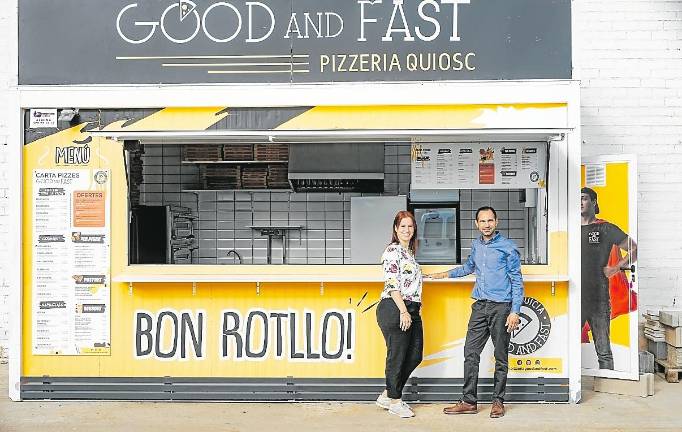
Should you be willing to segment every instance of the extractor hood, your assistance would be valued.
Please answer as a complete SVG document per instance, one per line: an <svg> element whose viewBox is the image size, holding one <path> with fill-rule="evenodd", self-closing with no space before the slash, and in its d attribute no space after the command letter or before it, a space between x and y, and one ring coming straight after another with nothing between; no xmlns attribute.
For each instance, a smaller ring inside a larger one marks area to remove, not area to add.
<svg viewBox="0 0 682 432"><path fill-rule="evenodd" d="M295 143L289 144L288 178L294 190L300 192L383 192L384 166L384 143L353 143Z"/></svg>

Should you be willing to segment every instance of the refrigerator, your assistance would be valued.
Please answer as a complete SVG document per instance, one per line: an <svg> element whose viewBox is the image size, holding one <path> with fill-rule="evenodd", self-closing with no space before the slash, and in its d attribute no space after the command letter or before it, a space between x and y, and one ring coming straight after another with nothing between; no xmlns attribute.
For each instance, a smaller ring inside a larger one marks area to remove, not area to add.
<svg viewBox="0 0 682 432"><path fill-rule="evenodd" d="M459 203L455 202L444 203L440 202L437 203L411 203L410 208L416 219L418 247L416 257L419 264L452 264L461 263L460 220Z"/></svg>

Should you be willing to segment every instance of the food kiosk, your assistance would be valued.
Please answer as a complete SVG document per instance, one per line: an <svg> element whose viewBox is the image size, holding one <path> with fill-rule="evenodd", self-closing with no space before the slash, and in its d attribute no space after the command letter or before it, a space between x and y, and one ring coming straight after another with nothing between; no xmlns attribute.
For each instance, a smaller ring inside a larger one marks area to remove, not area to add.
<svg viewBox="0 0 682 432"><path fill-rule="evenodd" d="M580 399L579 275L578 196L580 173L579 89L571 74L570 2L422 1L415 6L400 2L293 2L284 8L277 2L108 2L104 11L82 0L72 0L78 12L64 21L81 20L92 33L89 41L76 41L67 53L52 52L49 40L35 50L27 32L20 32L20 86L17 105L22 151L21 281L13 294L15 327L9 396L16 399L285 400L373 400L383 387L384 343L375 319L375 305L383 286L380 255L389 240L395 211L410 208L417 216L424 273L446 270L465 260L476 232L473 221L476 208L490 204L498 210L500 231L515 241L521 249L525 290L521 325L510 341L509 401L576 402ZM463 382L463 347L473 279L425 281L423 313L425 333L424 359L406 388L406 401L449 401L457 398ZM19 0L20 25L36 29L54 7ZM493 351L488 346L482 356L480 394L484 401L492 392ZM36 70L40 61L76 62L86 52L88 71ZM93 41L114 36L108 53L94 53Z"/></svg>

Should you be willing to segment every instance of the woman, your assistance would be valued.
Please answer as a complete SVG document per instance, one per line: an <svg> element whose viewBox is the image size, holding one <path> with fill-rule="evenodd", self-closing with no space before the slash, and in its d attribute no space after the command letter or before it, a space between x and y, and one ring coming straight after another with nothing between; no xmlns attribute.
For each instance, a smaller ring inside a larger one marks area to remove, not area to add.
<svg viewBox="0 0 682 432"><path fill-rule="evenodd" d="M406 403L401 399L404 386L410 375L422 360L423 338L423 331L420 313L422 288L422 276L420 266L415 260L416 248L416 223L413 215L406 211L399 211L395 217L391 242L384 251L382 258L385 284L377 310L377 320L386 342L387 352L385 372L386 378L386 388L376 401L377 405L402 418L414 417L414 413Z"/></svg>

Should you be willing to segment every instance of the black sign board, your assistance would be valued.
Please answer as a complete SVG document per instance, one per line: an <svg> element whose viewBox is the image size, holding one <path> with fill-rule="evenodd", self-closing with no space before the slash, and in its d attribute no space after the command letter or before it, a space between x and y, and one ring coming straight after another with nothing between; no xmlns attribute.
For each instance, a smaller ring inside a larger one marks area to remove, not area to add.
<svg viewBox="0 0 682 432"><path fill-rule="evenodd" d="M67 0L51 1L19 0L19 83L24 85L49 84L256 83L521 79L571 79L571 0L169 0Z"/></svg>

